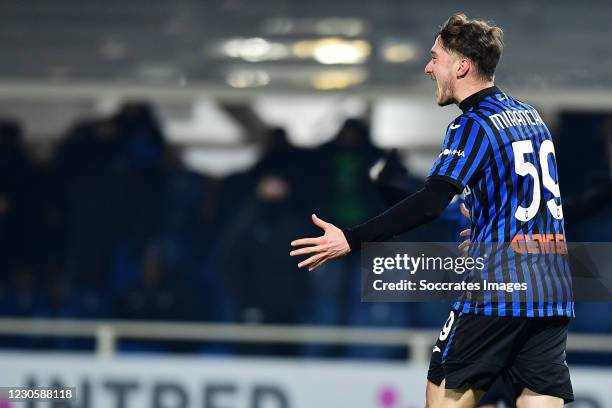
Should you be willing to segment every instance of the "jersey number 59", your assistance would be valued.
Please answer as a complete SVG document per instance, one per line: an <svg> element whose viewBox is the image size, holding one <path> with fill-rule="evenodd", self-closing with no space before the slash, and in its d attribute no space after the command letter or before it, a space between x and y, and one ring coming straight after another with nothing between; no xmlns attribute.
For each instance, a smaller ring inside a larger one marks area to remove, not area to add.
<svg viewBox="0 0 612 408"><path fill-rule="evenodd" d="M540 205L541 197L541 192L539 174L534 164L525 160L525 155L534 152L533 143L529 140L512 142L512 146L514 154L515 172L521 176L531 176L534 180L532 203L526 208L519 205L515 213L515 217L519 220L525 222L531 220L537 213ZM555 199L560 198L560 193L559 184L555 182L550 173L548 159L548 155L551 154L555 157L554 146L551 140L545 140L541 145L539 153L539 161L541 169L543 187L551 192L554 197L546 202L549 211L555 219L563 219L563 213L561 204L557 205Z"/></svg>

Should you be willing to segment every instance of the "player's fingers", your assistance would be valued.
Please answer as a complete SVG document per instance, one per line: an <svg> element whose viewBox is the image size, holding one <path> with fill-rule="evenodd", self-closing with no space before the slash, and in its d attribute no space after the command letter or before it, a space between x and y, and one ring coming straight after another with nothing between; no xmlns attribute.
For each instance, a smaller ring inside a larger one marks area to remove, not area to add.
<svg viewBox="0 0 612 408"><path fill-rule="evenodd" d="M324 257L322 258L311 265L308 269L310 271L312 271L316 269L326 262L326 261L330 259L328 257Z"/></svg>
<svg viewBox="0 0 612 408"><path fill-rule="evenodd" d="M311 265L308 269L310 271L317 269L324 261L323 260L319 260Z"/></svg>
<svg viewBox="0 0 612 408"><path fill-rule="evenodd" d="M304 238L292 241L291 246L313 245L318 245L320 242L321 237L318 237L314 238Z"/></svg>
<svg viewBox="0 0 612 408"><path fill-rule="evenodd" d="M462 231L459 234L460 237L465 237L470 236L471 230L472 229L466 229Z"/></svg>
<svg viewBox="0 0 612 408"><path fill-rule="evenodd" d="M319 245L315 246L304 247L296 250L291 251L289 255L293 256L305 254L316 252L319 252L323 250L323 247Z"/></svg>
<svg viewBox="0 0 612 408"><path fill-rule="evenodd" d="M324 255L325 257L325 253L319 253L315 255L314 255L307 259L299 263L298 266L300 268L311 264L317 261L323 257Z"/></svg>
<svg viewBox="0 0 612 408"><path fill-rule="evenodd" d="M468 249L471 244L471 241L467 240L463 241L458 247L460 250L464 250Z"/></svg>
<svg viewBox="0 0 612 408"><path fill-rule="evenodd" d="M472 218L471 217L470 211L468 209L465 204L466 203L461 203L460 208L460 212L468 219Z"/></svg>

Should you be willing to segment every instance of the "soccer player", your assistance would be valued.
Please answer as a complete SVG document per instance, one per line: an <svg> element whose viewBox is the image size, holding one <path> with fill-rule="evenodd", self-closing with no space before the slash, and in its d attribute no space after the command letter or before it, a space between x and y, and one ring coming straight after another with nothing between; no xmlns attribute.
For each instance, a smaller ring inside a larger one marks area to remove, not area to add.
<svg viewBox="0 0 612 408"><path fill-rule="evenodd" d="M303 247L290 251L292 256L308 254L308 258L297 265L311 270L334 258L359 250L362 242L384 241L436 218L459 192L463 191L471 217L470 244L546 241L564 241L563 217L553 142L545 123L535 109L507 94L494 85L494 72L503 51L502 30L485 21L469 19L464 14L455 14L449 18L437 33L425 71L436 83L436 98L439 106L457 104L463 113L449 124L440 155L431 170L423 188L376 217L352 228L341 229L312 215L312 222L324 230L323 236L295 240L290 245ZM500 259L491 260L483 273L486 280L499 281L496 267L504 267L508 275L529 283L526 291L494 291L475 296L468 292L455 303L432 352L426 391L427 407L473 407L496 379L503 378L515 386L518 408L553 408L574 400L565 354L568 324L573 314L571 282L566 269L555 267L542 255L543 264L527 264L502 252Z"/></svg>

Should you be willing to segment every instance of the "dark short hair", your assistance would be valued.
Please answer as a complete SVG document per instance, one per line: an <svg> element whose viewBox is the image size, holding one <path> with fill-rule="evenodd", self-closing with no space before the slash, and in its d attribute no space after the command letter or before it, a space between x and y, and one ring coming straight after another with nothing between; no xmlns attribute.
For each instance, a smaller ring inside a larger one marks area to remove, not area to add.
<svg viewBox="0 0 612 408"><path fill-rule="evenodd" d="M471 60L475 64L480 77L487 80L493 80L495 69L500 59L503 48L503 30L489 22L477 19L468 19L464 13L458 13L451 16L444 24L436 34L436 39L439 35L443 47L450 52L456 52Z"/></svg>

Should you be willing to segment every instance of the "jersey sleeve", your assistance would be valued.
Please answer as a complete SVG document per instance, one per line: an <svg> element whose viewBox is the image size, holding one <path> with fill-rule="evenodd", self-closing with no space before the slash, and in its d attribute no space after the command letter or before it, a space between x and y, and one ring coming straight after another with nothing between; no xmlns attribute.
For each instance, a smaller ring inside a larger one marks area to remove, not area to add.
<svg viewBox="0 0 612 408"><path fill-rule="evenodd" d="M440 178L453 184L461 190L472 183L485 167L491 152L491 145L485 130L476 120L469 117L461 116L449 124L441 152L429 173L427 178Z"/></svg>

